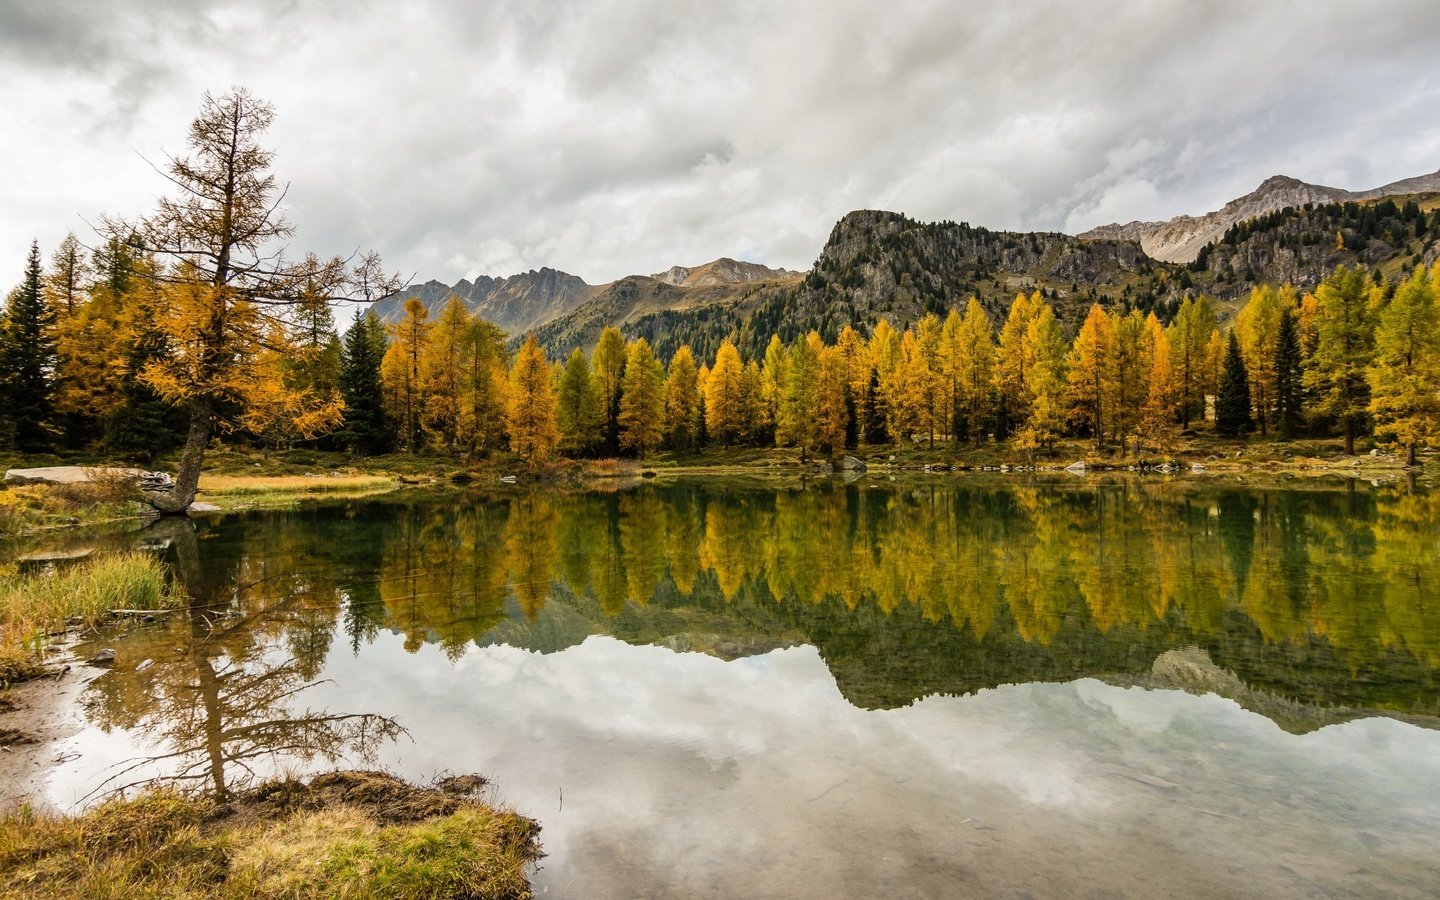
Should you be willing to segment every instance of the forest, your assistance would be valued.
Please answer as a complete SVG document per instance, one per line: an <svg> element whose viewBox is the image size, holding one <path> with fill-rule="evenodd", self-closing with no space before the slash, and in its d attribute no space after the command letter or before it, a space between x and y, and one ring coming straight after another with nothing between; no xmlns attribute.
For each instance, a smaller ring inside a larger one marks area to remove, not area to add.
<svg viewBox="0 0 1440 900"><path fill-rule="evenodd" d="M205 101L190 130L191 156L173 159L167 175L178 191L145 217L107 221L92 248L70 234L46 261L36 243L0 317L0 447L23 454L81 451L145 462L182 447L174 508L188 506L206 446L215 438L259 448L345 448L357 457L396 452L444 454L467 463L498 456L540 467L558 458L633 456L710 447L785 447L809 460L859 448L915 444L1004 447L1033 457L1068 439L1092 440L1095 452L1165 456L1181 436L1343 436L1347 455L1364 434L1405 449L1409 465L1440 430L1440 269L1417 260L1408 274L1388 279L1364 267L1337 266L1313 291L1258 285L1228 327L1206 295L1187 295L1167 320L1125 301L1092 304L1069 335L1046 292L1018 293L1001 321L976 299L956 297L898 331L884 316L785 339L772 332L762 351L743 355L733 338L703 359L684 344L661 356L643 336L627 341L616 327L604 329L592 351L551 360L533 334L512 338L452 297L434 317L416 300L389 326L363 310L398 287L375 254L284 261L270 248L294 232L278 215L271 154L258 143L274 111L242 90ZM341 335L334 311L348 301L357 312Z"/></svg>

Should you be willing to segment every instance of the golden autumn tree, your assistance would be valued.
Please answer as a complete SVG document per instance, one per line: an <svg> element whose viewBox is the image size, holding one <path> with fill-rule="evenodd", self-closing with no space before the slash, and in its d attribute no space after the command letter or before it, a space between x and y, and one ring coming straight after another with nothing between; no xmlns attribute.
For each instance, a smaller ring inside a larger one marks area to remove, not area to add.
<svg viewBox="0 0 1440 900"><path fill-rule="evenodd" d="M672 358L667 372L664 389L665 433L667 442L672 448L681 450L693 448L699 440L701 406L696 363L689 345L681 345Z"/></svg>
<svg viewBox="0 0 1440 900"><path fill-rule="evenodd" d="M736 444L746 427L742 402L742 366L738 351L733 342L725 340L717 352L714 365L705 380L704 394L705 400L706 429L710 438L722 444Z"/></svg>
<svg viewBox="0 0 1440 900"><path fill-rule="evenodd" d="M1108 425L1124 452L1127 442L1133 439L1138 450L1143 409L1148 393L1151 364L1146 352L1147 326L1137 310L1126 315L1114 314L1109 317L1112 339L1112 344L1109 362L1108 394L1105 405L1110 412Z"/></svg>
<svg viewBox="0 0 1440 900"><path fill-rule="evenodd" d="M430 330L428 311L422 302L413 297L406 301L403 320L389 327L391 338L381 362L382 398L387 417L399 427L399 444L409 453L417 451L422 434L421 425L423 394L421 360L425 354Z"/></svg>
<svg viewBox="0 0 1440 900"><path fill-rule="evenodd" d="M1276 390L1276 346L1282 313L1295 305L1294 291L1290 287L1280 291L1271 285L1254 287L1246 304L1238 313L1234 327L1247 371L1254 418L1262 435L1266 434L1273 415Z"/></svg>
<svg viewBox="0 0 1440 900"><path fill-rule="evenodd" d="M846 360L843 352L838 346L823 347L818 354L816 367L814 416L816 421L816 446L833 457L844 451L851 424L851 412L852 406Z"/></svg>
<svg viewBox="0 0 1440 900"><path fill-rule="evenodd" d="M450 454L456 451L462 425L462 379L465 374L464 361L468 333L472 320L469 310L456 294L450 294L439 315L430 327L428 337L419 356L420 425L429 443Z"/></svg>
<svg viewBox="0 0 1440 900"><path fill-rule="evenodd" d="M1017 294L1000 333L997 353L992 376L997 404L997 423L1000 436L1007 436L1026 422L1033 391L1029 372L1034 364L1033 349L1029 342L1029 327L1045 301L1038 290L1031 295Z"/></svg>
<svg viewBox="0 0 1440 900"><path fill-rule="evenodd" d="M524 340L511 372L506 423L511 449L530 466L538 466L553 457L561 437L557 423L552 369L535 337L532 333Z"/></svg>
<svg viewBox="0 0 1440 900"><path fill-rule="evenodd" d="M1375 333L1375 357L1367 372L1370 388L1369 410L1375 418L1378 432L1391 435L1407 450L1407 466L1415 466L1417 444L1434 440L1440 435L1440 311L1433 274L1423 267L1417 267L1413 275L1399 287L1380 313Z"/></svg>
<svg viewBox="0 0 1440 900"><path fill-rule="evenodd" d="M991 409L991 390L995 357L991 322L982 305L974 298L970 298L960 329L957 348L958 356L956 367L959 372L959 406L963 412L964 433L977 445L984 438Z"/></svg>
<svg viewBox="0 0 1440 900"><path fill-rule="evenodd" d="M1097 303L1091 307L1074 342L1068 362L1068 378L1072 422L1093 432L1097 451L1103 446L1104 428L1108 424L1106 400L1111 395L1112 367L1110 360L1114 339L1112 323L1104 309Z"/></svg>
<svg viewBox="0 0 1440 900"><path fill-rule="evenodd" d="M1210 368L1210 347L1213 336L1218 335L1215 313L1207 297L1202 296L1194 298L1187 297L1181 304L1170 326L1171 368L1174 373L1179 417L1182 426L1188 428L1190 420L1204 417L1204 401L1208 380L1207 373Z"/></svg>
<svg viewBox="0 0 1440 900"><path fill-rule="evenodd" d="M1141 414L1141 434L1148 436L1153 445L1168 449L1173 428L1174 392L1174 374L1170 364L1172 356L1167 333L1153 312L1146 317L1145 324L1146 333L1144 353L1148 360L1149 371L1147 391Z"/></svg>
<svg viewBox="0 0 1440 900"><path fill-rule="evenodd" d="M155 325L170 346L171 354L149 361L140 377L164 399L188 410L189 426L173 491L151 493L150 502L164 513L184 512L193 500L208 443L226 405L246 402L245 390L260 381L253 372L267 340L306 287L329 297L340 297L350 286L343 260L286 262L275 246L293 233L279 212L281 191L271 171L273 154L258 142L274 120L273 107L240 88L218 98L206 93L188 134L189 156L170 158L165 174L177 192L160 200L155 213L142 223L146 245L163 263L157 275L173 289ZM138 229L124 223L110 222L111 235L125 236Z"/></svg>
<svg viewBox="0 0 1440 900"><path fill-rule="evenodd" d="M664 396L662 371L646 339L642 337L629 344L622 386L619 415L620 447L643 458L657 450L664 435Z"/></svg>
<svg viewBox="0 0 1440 900"><path fill-rule="evenodd" d="M1027 341L1033 360L1030 375L1031 401L1028 416L1016 439L1018 448L1033 450L1041 448L1052 450L1055 440L1063 436L1069 413L1068 394L1067 343L1050 306L1044 303L1032 319L1027 329Z"/></svg>

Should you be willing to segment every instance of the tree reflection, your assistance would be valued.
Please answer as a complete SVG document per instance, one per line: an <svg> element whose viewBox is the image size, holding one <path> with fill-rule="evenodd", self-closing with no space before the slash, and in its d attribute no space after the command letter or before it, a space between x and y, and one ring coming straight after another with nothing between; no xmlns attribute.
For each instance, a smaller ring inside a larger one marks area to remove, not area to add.
<svg viewBox="0 0 1440 900"><path fill-rule="evenodd" d="M306 530L281 527L254 546L264 552L200 561L193 522L172 516L158 521L151 535L171 544L177 584L190 601L172 624L126 646L135 660L92 682L90 710L102 728L129 728L152 742L160 752L122 764L101 787L126 788L126 777L142 770L159 770L163 780L201 785L222 799L237 785L274 772L281 763L369 759L380 745L403 733L396 720L368 713L334 713L300 706L301 695L311 687L332 642L341 605L336 585L288 569L281 560L305 552ZM147 666L134 665L141 653L153 662Z"/></svg>

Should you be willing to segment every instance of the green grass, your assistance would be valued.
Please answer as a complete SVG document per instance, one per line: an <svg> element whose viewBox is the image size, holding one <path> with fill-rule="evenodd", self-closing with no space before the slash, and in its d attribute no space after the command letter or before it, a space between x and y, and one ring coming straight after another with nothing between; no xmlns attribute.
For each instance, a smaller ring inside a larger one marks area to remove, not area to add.
<svg viewBox="0 0 1440 900"><path fill-rule="evenodd" d="M416 788L380 773L334 773L313 780L343 781L340 793L312 791L297 782L277 782L243 794L226 804L164 788L152 788L133 798L110 800L77 817L43 817L25 809L0 819L0 895L30 898L69 897L312 898L345 897L522 898L531 896L527 872L540 855L534 822L471 797L456 797L435 789Z"/></svg>
<svg viewBox="0 0 1440 900"><path fill-rule="evenodd" d="M162 609L180 606L183 599L167 586L164 565L153 556L138 551L93 557L72 566L26 574L0 571L0 683L11 683L39 674L48 636L75 624L92 626L106 620L113 609Z"/></svg>

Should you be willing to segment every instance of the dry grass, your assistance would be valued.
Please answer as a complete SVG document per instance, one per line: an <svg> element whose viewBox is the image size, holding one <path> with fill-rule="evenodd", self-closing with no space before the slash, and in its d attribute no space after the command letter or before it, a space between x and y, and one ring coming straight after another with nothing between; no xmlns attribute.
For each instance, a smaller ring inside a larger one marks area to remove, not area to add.
<svg viewBox="0 0 1440 900"><path fill-rule="evenodd" d="M320 789L289 780L263 786L223 804L157 788L128 800L112 800L76 818L41 817L25 811L0 819L0 895L23 897L198 897L209 898L432 897L529 898L528 868L540 857L536 823L468 796L412 786L381 773L341 772L315 778ZM392 803L399 799L404 814L396 815Z"/></svg>
<svg viewBox="0 0 1440 900"><path fill-rule="evenodd" d="M0 683L12 683L40 673L41 657L49 636L72 625L92 626L106 619L112 609L156 609L177 607L181 599L167 587L164 565L150 554L132 552L98 556L71 566L24 575L0 571Z"/></svg>
<svg viewBox="0 0 1440 900"><path fill-rule="evenodd" d="M133 517L143 512L143 507L136 503L137 493L130 481L106 477L96 482L66 485L28 485L0 489L0 535L12 535L52 528L91 524Z"/></svg>
<svg viewBox="0 0 1440 900"><path fill-rule="evenodd" d="M203 498L221 505L278 505L321 496L364 496L387 492L398 487L397 481L391 477L366 475L326 476L246 476L208 475L200 479L199 488Z"/></svg>

